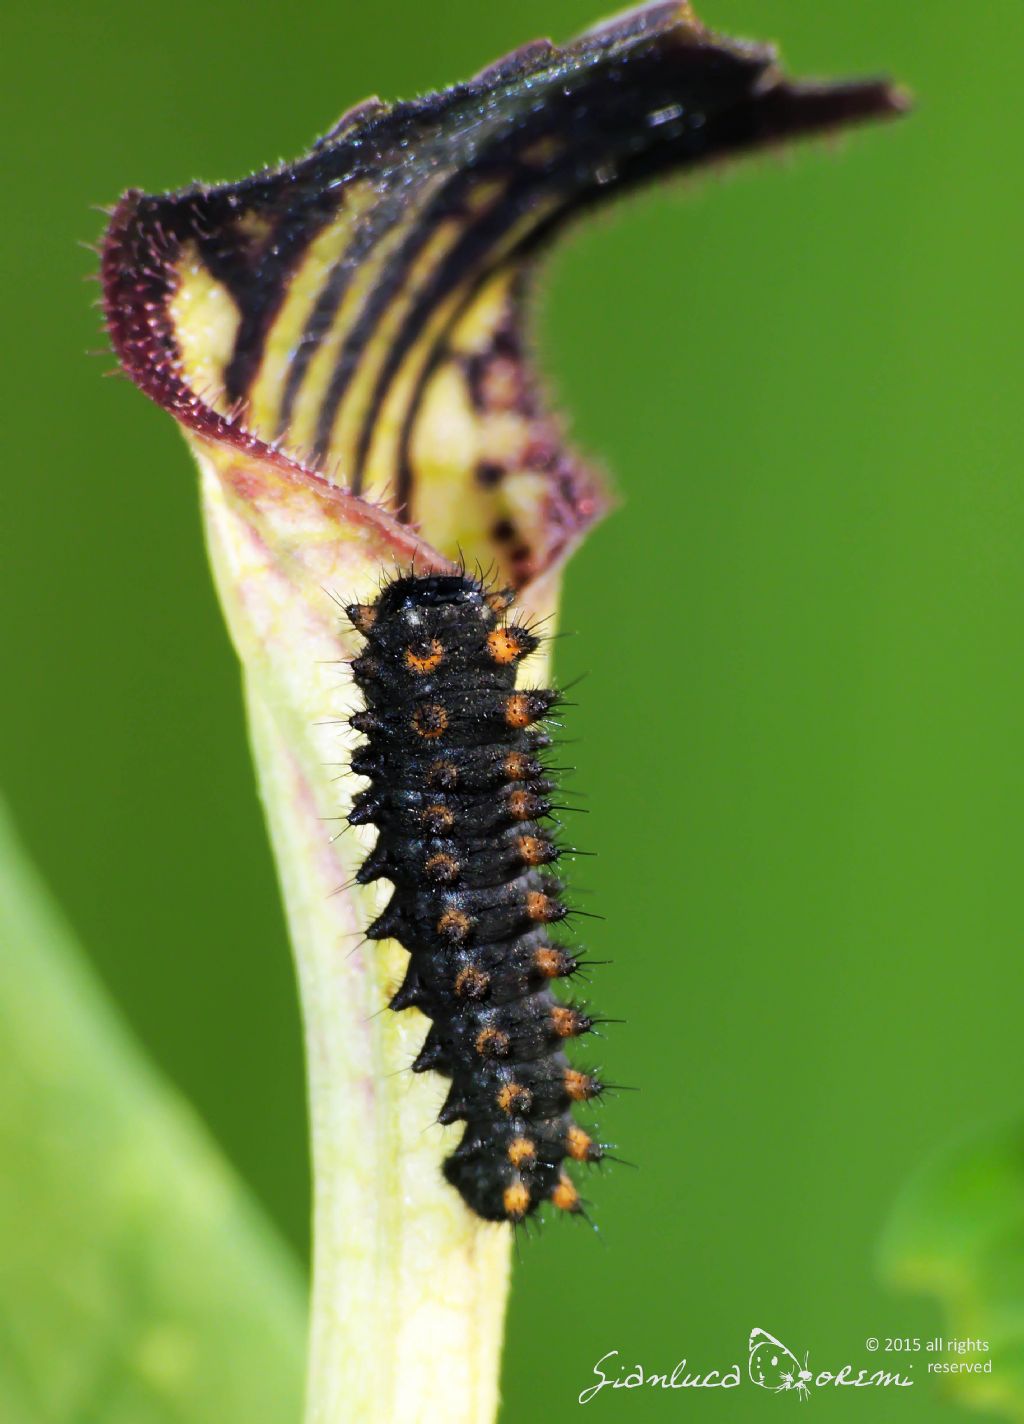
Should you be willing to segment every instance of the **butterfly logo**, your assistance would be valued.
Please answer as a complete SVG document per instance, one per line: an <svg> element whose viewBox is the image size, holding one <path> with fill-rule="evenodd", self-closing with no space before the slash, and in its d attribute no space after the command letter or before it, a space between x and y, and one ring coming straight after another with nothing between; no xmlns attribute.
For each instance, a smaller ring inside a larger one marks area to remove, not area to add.
<svg viewBox="0 0 1024 1424"><path fill-rule="evenodd" d="M753 1383L774 1392L780 1392L795 1389L801 1402L808 1396L812 1375L807 1367L808 1359L806 1354L802 1367L794 1354L774 1336L759 1328L751 1330L749 1346L748 1375Z"/></svg>

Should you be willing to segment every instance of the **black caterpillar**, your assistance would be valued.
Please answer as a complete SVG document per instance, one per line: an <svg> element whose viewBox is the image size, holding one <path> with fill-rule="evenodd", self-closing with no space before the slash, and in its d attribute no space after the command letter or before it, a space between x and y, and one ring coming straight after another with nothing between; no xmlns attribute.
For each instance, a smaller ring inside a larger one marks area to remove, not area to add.
<svg viewBox="0 0 1024 1424"><path fill-rule="evenodd" d="M579 958L550 941L547 927L570 913L560 898L562 884L542 870L561 854L546 826L554 787L540 756L551 740L539 726L558 698L555 691L516 689L517 666L541 641L527 626L506 619L513 597L460 574L399 577L371 604L349 606L345 612L369 645L352 667L367 707L350 722L368 741L353 756L352 769L372 783L354 802L349 821L378 826L378 840L356 877L361 884L384 877L395 885L391 901L366 932L370 940L397 939L411 954L406 978L390 1003L396 1011L416 1006L433 1022L412 1070L434 1070L453 1080L438 1120L467 1123L460 1145L444 1162L444 1174L474 1212L487 1220L520 1223L547 1199L565 1211L581 1212L579 1194L562 1163L598 1161L604 1150L570 1116L573 1103L596 1098L604 1088L596 1076L571 1068L562 1050L567 1040L591 1031L595 1021L582 1007L556 999L551 982L578 973Z"/></svg>

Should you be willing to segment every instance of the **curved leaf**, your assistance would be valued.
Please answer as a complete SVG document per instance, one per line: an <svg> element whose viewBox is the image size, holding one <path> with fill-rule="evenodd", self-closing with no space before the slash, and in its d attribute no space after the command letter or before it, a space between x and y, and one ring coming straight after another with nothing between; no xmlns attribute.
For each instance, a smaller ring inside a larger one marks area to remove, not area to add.
<svg viewBox="0 0 1024 1424"><path fill-rule="evenodd" d="M674 0L621 15L562 47L537 40L444 92L389 106L373 99L348 112L304 159L239 183L162 195L126 194L114 215L106 241L103 272L111 337L129 375L205 442L259 456L268 453L367 499L417 527L425 542L451 560L462 551L519 585L559 562L606 507L600 480L565 444L534 372L524 325L537 254L566 223L595 205L664 173L685 172L759 148L902 112L902 97L885 82L809 85L784 78L772 47L723 40L700 25L689 6Z"/></svg>
<svg viewBox="0 0 1024 1424"><path fill-rule="evenodd" d="M295 1263L192 1113L146 1061L84 962L70 934L20 850L0 807L0 1419L10 1424L291 1424L301 1409L304 1327L303 1284Z"/></svg>

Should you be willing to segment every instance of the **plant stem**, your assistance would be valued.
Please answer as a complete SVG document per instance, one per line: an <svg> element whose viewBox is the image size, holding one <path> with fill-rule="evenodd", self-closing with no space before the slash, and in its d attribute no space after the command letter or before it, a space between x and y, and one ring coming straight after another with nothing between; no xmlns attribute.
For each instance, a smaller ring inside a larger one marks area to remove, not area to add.
<svg viewBox="0 0 1024 1424"><path fill-rule="evenodd" d="M247 461L243 500L235 465L199 446L204 509L211 560L230 631L242 661L252 747L283 892L299 980L306 1039L314 1191L312 1308L306 1424L337 1424L353 1420L432 1424L488 1424L494 1418L509 1269L510 1229L478 1220L441 1176L440 1165L462 1130L436 1125L446 1081L408 1071L428 1025L418 1011L388 1012L387 1002L402 978L407 955L398 944L363 942L361 933L387 896L387 888L348 886L374 834L338 822L362 782L325 764L347 761L351 735L339 724L358 703L343 658L351 653L345 622L321 585L363 595L375 590L385 566L383 552L332 523L330 507ZM530 616L546 616L555 605L558 581L555 575L536 583L523 610Z"/></svg>
<svg viewBox="0 0 1024 1424"><path fill-rule="evenodd" d="M416 1011L380 1012L401 976L401 948L358 943L364 919L355 897L335 893L339 868L301 770L265 701L250 683L247 697L253 750L285 898L301 991L307 1051L314 1190L313 1279L307 1424L341 1424L342 1420L461 1421L484 1424L494 1418L508 1272L509 1230L474 1220L440 1174L440 1158L454 1146L460 1129L432 1126L443 1097L440 1080L408 1072L427 1025Z"/></svg>

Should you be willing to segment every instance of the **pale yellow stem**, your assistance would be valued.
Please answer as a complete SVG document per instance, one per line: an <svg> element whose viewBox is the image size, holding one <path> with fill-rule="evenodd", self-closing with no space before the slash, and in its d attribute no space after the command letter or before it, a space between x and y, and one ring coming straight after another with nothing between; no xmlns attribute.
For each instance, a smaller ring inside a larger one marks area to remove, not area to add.
<svg viewBox="0 0 1024 1424"><path fill-rule="evenodd" d="M423 1039L427 1021L413 1010L394 1015L383 1006L401 976L402 949L358 941L366 916L352 896L332 893L342 872L294 754L258 690L248 685L248 703L252 744L286 903L301 989L307 1049L314 1181L314 1250L308 1424L339 1424L343 1421L462 1421L489 1424L495 1414L508 1265L508 1227L477 1222L440 1175L440 1158L456 1144L458 1129L433 1126L444 1089L435 1075L418 1077L407 1070Z"/></svg>
<svg viewBox="0 0 1024 1424"><path fill-rule="evenodd" d="M345 889L374 835L331 820L345 812L354 791L343 765L355 738L341 722L360 701L341 660L354 652L351 634L323 586L349 597L373 595L383 571L394 572L376 545L335 522L306 493L247 469L242 499L237 469L208 448L199 448L204 510L213 570L233 639L242 661L253 751L287 911L300 987L306 1039L314 1184L313 1277L306 1424L490 1424L495 1414L509 1264L510 1230L478 1220L441 1176L440 1164L461 1132L435 1124L446 1084L434 1074L415 1076L408 1070L428 1026L418 1012L391 1013L386 1002L402 978L407 955L398 945L362 942L362 931L387 896L388 887ZM527 611L544 615L554 606L556 579L535 590ZM528 676L540 681L546 670L535 662Z"/></svg>

